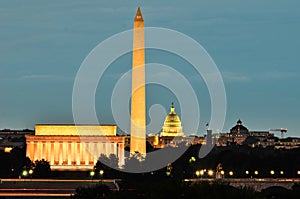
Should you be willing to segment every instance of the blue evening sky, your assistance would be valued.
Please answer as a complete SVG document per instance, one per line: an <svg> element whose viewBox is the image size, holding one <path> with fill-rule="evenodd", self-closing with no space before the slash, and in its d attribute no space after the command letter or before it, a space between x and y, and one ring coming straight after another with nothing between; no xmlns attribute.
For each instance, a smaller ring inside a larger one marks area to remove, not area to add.
<svg viewBox="0 0 300 199"><path fill-rule="evenodd" d="M271 128L289 128L289 136L300 136L300 69L299 65L300 33L300 0L249 0L245 1L235 0L197 0L187 1L177 0L169 1L153 0L149 1L117 0L88 1L84 0L21 1L13 0L2 0L0 6L0 129L7 128L15 129L34 128L35 123L73 123L72 110L72 91L74 79L82 61L95 46L112 35L132 28L134 16L138 6L141 7L146 26L164 27L179 31L193 38L205 48L216 63L224 78L227 97L227 115L223 131L227 132L240 118L250 130L267 130ZM205 123L210 119L210 105L207 90L200 76L194 75L186 62L171 54L148 50L146 61L161 63L172 66L188 77L198 95L201 111L201 117L199 133L203 134ZM99 83L100 94L96 95L97 111L102 123L114 123L111 114L109 101L115 78L131 68L131 56L122 57L113 63L107 74ZM147 94L147 105L161 103L168 111L171 101L177 101L168 91L150 85ZM183 124L186 132L188 132L188 124Z"/></svg>

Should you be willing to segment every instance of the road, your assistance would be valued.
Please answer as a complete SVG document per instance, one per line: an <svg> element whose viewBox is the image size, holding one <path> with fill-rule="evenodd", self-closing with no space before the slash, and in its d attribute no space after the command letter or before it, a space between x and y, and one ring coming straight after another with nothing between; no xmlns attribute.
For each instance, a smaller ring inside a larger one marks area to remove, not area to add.
<svg viewBox="0 0 300 199"><path fill-rule="evenodd" d="M260 191L267 188L272 187L279 186L288 189L292 189L292 188L295 183L299 184L300 182L300 178L224 178L222 179L218 179L221 181L227 183L231 186L239 188L240 187L250 187L252 188L256 191ZM192 179L185 179L185 181L189 181L193 183L204 181L211 183L216 180L212 178L194 178Z"/></svg>
<svg viewBox="0 0 300 199"><path fill-rule="evenodd" d="M72 180L50 179L1 179L0 190L0 196L9 196L18 197L23 196L56 197L69 197L70 195L75 193L77 187L84 187L94 185L98 183L102 183L108 185L112 189L116 189L115 184L116 180L106 180L108 179L100 180Z"/></svg>
<svg viewBox="0 0 300 199"><path fill-rule="evenodd" d="M58 197L68 197L76 192L76 188L89 186L101 183L108 185L112 190L116 190L116 182L120 181L119 179L115 180L110 180L106 179L100 180L75 180L53 179L1 179L0 190L0 196L9 196L21 198L20 196L43 197L53 198ZM281 186L290 189L294 183L300 183L300 178L240 178L227 178L222 180L229 183L231 185L236 187L240 187L247 186L252 187L259 192L262 188L266 188L272 186ZM192 179L185 179L185 181L197 182L202 181L207 181L211 182L216 179L210 178L194 178Z"/></svg>

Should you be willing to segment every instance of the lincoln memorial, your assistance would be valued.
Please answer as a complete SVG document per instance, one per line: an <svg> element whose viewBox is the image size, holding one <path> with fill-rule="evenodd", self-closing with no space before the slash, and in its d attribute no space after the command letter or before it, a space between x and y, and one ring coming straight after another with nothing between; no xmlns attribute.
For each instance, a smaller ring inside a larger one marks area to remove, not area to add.
<svg viewBox="0 0 300 199"><path fill-rule="evenodd" d="M116 136L116 126L112 125L103 126L97 125L49 125L43 124L35 126L35 135L26 135L26 154L32 161L44 159L50 162L51 169L56 170L89 170L93 168L101 154L105 154L108 158L110 154L116 155L119 159L119 167L124 166L124 150L125 136Z"/></svg>

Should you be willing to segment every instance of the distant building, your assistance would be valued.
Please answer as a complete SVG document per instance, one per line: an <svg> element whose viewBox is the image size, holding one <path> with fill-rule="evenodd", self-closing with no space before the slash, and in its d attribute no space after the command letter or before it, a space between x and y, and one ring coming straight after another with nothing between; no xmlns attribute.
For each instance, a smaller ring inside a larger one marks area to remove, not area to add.
<svg viewBox="0 0 300 199"><path fill-rule="evenodd" d="M278 149L292 149L299 148L300 146L300 138L294 137L287 137L289 138L279 139L279 141L275 144L275 148Z"/></svg>
<svg viewBox="0 0 300 199"><path fill-rule="evenodd" d="M166 117L164 122L164 126L162 127L162 131L160 134L161 137L167 137L184 136L184 134L182 130L182 125L179 116L176 114L174 106L174 103L172 103L171 109L169 114Z"/></svg>
<svg viewBox="0 0 300 199"><path fill-rule="evenodd" d="M202 143L204 142L204 138L200 138L196 136L190 135L192 136L187 136L183 133L183 129L180 118L176 113L175 110L173 102L171 107L170 112L166 117L164 122L164 126L162 128L160 135L154 135L152 134L148 135L147 141L155 148L163 148L167 146L177 147L179 144L183 143L189 145L191 144Z"/></svg>
<svg viewBox="0 0 300 199"><path fill-rule="evenodd" d="M249 135L255 137L269 137L269 136L273 137L275 135L273 134L268 131L249 131Z"/></svg>
<svg viewBox="0 0 300 199"><path fill-rule="evenodd" d="M264 148L269 147L274 147L277 142L278 142L279 138L273 136L273 134L268 135L270 136L264 135L266 136L251 136L247 137L244 143L253 148L256 147L260 147Z"/></svg>
<svg viewBox="0 0 300 199"><path fill-rule="evenodd" d="M26 144L25 143L25 135L33 135L34 133L34 131L29 129L20 130L2 129L4 130L0 130L0 150L2 150L5 152L9 152L13 149L17 147L20 148L25 148Z"/></svg>
<svg viewBox="0 0 300 199"><path fill-rule="evenodd" d="M280 138L274 137L274 134L270 133L268 132L270 131L249 131L249 135L244 142L244 144L246 144L251 147L264 147L262 148L271 147L275 145L275 144L279 139Z"/></svg>
<svg viewBox="0 0 300 199"><path fill-rule="evenodd" d="M242 144L249 135L249 131L246 127L242 125L242 121L240 120L238 120L236 125L230 129L229 137L230 136L232 138L233 142L237 143L238 144Z"/></svg>
<svg viewBox="0 0 300 199"><path fill-rule="evenodd" d="M119 158L119 165L120 167L124 165L124 152L125 136L116 136L116 126L112 125L101 126L97 125L47 125L43 124L35 126L35 135L26 135L26 146L27 144L26 154L32 161L44 159L49 161L52 170L89 170L93 168L101 154L108 156L112 154Z"/></svg>
<svg viewBox="0 0 300 199"><path fill-rule="evenodd" d="M238 120L235 126L231 128L229 133L219 133L214 135L214 138L218 139L217 140L216 145L219 146L227 146L234 143L235 144L241 145L242 144L246 144L251 147L263 147L274 146L278 140L278 138L274 137L274 134L272 134L268 131L249 131L247 127L244 126L241 120Z"/></svg>
<svg viewBox="0 0 300 199"><path fill-rule="evenodd" d="M207 129L207 133L205 137L205 141L206 139L205 144L209 147L207 148L212 148L215 143L215 139L213 137L212 130L211 129Z"/></svg>
<svg viewBox="0 0 300 199"><path fill-rule="evenodd" d="M229 133L216 133L218 134L214 134L214 136L213 136L216 141L216 146L225 146L223 147L230 145L228 144L233 142L232 138L231 138Z"/></svg>

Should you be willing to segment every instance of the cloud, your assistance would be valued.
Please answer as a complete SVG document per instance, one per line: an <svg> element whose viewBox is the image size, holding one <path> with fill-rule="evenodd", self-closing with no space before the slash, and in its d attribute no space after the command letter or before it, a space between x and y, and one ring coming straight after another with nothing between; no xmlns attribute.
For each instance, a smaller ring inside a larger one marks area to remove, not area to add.
<svg viewBox="0 0 300 199"><path fill-rule="evenodd" d="M268 72L261 74L260 74L256 76L260 79L281 79L298 78L299 76L300 75L296 72L292 72L284 71L281 72L277 71L270 71L272 72Z"/></svg>
<svg viewBox="0 0 300 199"><path fill-rule="evenodd" d="M252 78L250 76L239 73L233 72L221 72L223 79L228 82L250 82Z"/></svg>
<svg viewBox="0 0 300 199"><path fill-rule="evenodd" d="M250 82L253 80L271 80L284 79L299 78L299 73L295 72L281 71L282 72L276 71L272 71L268 72L263 72L259 74L248 74L246 75L241 73L233 72L221 72L223 78L225 82L238 82L242 83L243 82L245 83Z"/></svg>
<svg viewBox="0 0 300 199"><path fill-rule="evenodd" d="M24 75L19 78L21 80L36 80L40 79L47 80L45 79L50 80L69 80L72 78L68 76L57 75L49 74L32 74L30 75Z"/></svg>

